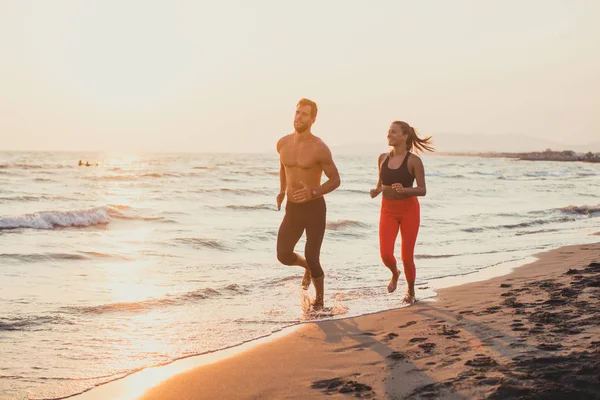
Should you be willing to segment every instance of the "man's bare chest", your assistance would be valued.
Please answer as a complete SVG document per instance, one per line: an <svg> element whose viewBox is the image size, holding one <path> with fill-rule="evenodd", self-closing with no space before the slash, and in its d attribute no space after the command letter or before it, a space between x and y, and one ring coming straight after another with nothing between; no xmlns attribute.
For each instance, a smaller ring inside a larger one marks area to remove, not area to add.
<svg viewBox="0 0 600 400"><path fill-rule="evenodd" d="M280 154L280 158L285 167L297 167L307 169L318 166L318 155L313 146L306 146L288 145L281 149Z"/></svg>

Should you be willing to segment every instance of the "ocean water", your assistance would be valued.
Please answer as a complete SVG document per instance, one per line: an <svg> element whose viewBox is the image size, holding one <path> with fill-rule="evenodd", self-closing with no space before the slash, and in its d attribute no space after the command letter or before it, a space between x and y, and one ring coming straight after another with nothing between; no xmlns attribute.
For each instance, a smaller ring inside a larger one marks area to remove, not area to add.
<svg viewBox="0 0 600 400"><path fill-rule="evenodd" d="M277 211L274 200L279 187L277 154L143 154L133 155L0 152L0 399L57 398L72 395L147 367L249 341L314 317L302 311L306 293L300 289L302 268L279 265L275 255L276 234L284 211ZM428 284L442 277L468 274L492 266L522 260L533 254L563 245L596 242L600 227L600 164L519 161L510 159L424 155L428 194L421 201L422 222L416 249L418 298L434 296ZM377 180L377 155L334 155L343 182L340 188L327 196L328 223L320 260L326 273L326 302L333 310L320 318L353 316L397 307L405 289L403 278L396 294L386 293L389 273L379 259L377 225L381 197L370 199L369 192ZM96 167L77 167L78 159L100 164ZM302 253L304 237L296 248Z"/></svg>

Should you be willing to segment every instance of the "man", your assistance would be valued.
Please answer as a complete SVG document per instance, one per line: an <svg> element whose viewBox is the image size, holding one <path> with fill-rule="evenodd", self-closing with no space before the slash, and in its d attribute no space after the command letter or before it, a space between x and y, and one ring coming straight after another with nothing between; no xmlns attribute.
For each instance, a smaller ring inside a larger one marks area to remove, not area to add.
<svg viewBox="0 0 600 400"><path fill-rule="evenodd" d="M340 184L339 174L329 149L323 141L312 134L311 128L316 119L318 109L316 103L307 99L302 99L297 103L294 121L294 133L282 137L276 145L280 158L280 191L276 198L278 210L287 194L286 212L278 232L277 245L277 256L279 261L286 265L297 265L306 269L302 283L303 289L308 289L312 278L316 293L313 309L318 310L323 309L324 289L324 275L320 262L320 250L326 227L326 205L323 196L337 188ZM306 229L305 258L294 252L294 247ZM321 185L322 172L329 179Z"/></svg>

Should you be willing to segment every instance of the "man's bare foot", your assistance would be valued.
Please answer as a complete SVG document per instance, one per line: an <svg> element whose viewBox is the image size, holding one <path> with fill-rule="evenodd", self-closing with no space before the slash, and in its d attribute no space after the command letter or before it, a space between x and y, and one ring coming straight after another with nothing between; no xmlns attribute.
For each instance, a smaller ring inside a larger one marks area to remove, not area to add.
<svg viewBox="0 0 600 400"><path fill-rule="evenodd" d="M323 310L324 306L324 305L323 301L315 300L311 305L313 311L319 311Z"/></svg>
<svg viewBox="0 0 600 400"><path fill-rule="evenodd" d="M389 293L391 293L395 291L397 287L398 280L400 276L400 272L396 267L396 271L392 273L392 277L389 283L387 288Z"/></svg>
<svg viewBox="0 0 600 400"><path fill-rule="evenodd" d="M309 287L311 283L312 279L311 273L310 269L306 268L305 271L302 281L301 285L304 290L308 290Z"/></svg>
<svg viewBox="0 0 600 400"><path fill-rule="evenodd" d="M416 300L415 296L410 294L411 293L406 293L401 302L411 305L415 303L416 301Z"/></svg>

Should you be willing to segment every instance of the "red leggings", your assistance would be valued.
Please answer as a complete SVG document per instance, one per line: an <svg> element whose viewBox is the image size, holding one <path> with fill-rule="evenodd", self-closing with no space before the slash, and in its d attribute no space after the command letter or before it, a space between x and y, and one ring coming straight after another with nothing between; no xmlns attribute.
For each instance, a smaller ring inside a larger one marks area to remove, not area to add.
<svg viewBox="0 0 600 400"><path fill-rule="evenodd" d="M408 282L415 282L416 272L414 260L414 251L420 223L420 206L417 197L413 196L403 200L392 200L382 199L379 228L380 254L383 262L389 269L394 269L398 266L394 254L394 248L399 229L400 230L402 241L402 247L401 252L405 275Z"/></svg>

